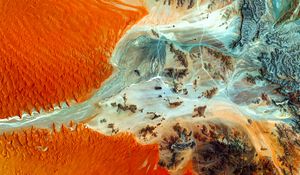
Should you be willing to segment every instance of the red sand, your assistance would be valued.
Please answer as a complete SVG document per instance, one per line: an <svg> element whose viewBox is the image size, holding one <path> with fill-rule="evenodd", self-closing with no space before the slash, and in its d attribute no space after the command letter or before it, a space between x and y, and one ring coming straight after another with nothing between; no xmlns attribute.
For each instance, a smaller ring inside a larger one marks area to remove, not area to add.
<svg viewBox="0 0 300 175"><path fill-rule="evenodd" d="M120 9L112 5L116 0L13 0L0 0L0 57L1 61L0 68L0 118L5 118L17 115L21 115L24 111L30 113L34 109L38 111L42 109L48 110L52 109L54 105L60 105L61 102L69 102L74 99L77 101L82 101L89 97L95 89L99 88L102 82L108 78L112 72L112 67L108 62L108 58L111 54L116 44L126 29L146 14L146 12L143 8L139 8L135 11Z"/></svg>
<svg viewBox="0 0 300 175"><path fill-rule="evenodd" d="M51 132L45 129L30 129L12 134L5 134L0 137L0 174L5 175L18 174L23 175L27 174L34 175L63 175L85 175L168 175L167 171L161 168L157 165L158 161L158 145L142 145L137 143L133 135L124 133L113 136L105 136L97 132L86 128L82 124L74 128L74 132L64 126L60 132Z"/></svg>

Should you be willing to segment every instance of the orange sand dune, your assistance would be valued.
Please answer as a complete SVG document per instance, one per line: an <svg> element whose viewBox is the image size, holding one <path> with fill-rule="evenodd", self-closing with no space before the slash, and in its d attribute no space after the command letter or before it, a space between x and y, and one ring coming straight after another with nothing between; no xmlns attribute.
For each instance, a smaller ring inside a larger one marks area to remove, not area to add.
<svg viewBox="0 0 300 175"><path fill-rule="evenodd" d="M0 118L4 118L16 115L21 115L24 111L29 113L36 108L37 112L41 109L47 110L52 109L54 105L60 105L61 102L69 102L73 99L80 102L90 96L93 90L100 87L101 83L111 75L112 71L112 67L108 62L108 58L111 54L117 42L127 28L147 13L144 9L125 5L114 0L0 0L0 114Z"/></svg>
<svg viewBox="0 0 300 175"><path fill-rule="evenodd" d="M27 174L34 175L46 175L50 174L65 175L116 175L166 175L167 171L161 168L157 165L158 161L158 145L144 145L138 144L132 135L128 134L120 134L113 136L105 136L97 132L86 128L81 124L71 130L63 126L61 131L52 133L48 130L44 129L30 129L12 134L5 134L0 137L0 166L1 164L0 175L7 175L16 174L23 175Z"/></svg>

